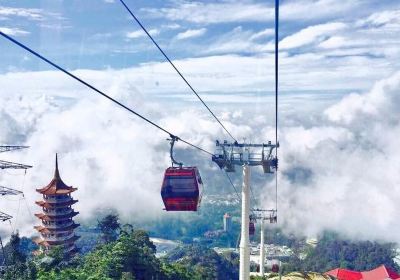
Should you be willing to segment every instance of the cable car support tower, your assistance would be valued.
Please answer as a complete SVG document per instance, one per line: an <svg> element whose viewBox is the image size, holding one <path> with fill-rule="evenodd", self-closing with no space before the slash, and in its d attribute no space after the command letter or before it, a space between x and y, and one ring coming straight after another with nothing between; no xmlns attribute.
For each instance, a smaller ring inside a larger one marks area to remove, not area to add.
<svg viewBox="0 0 400 280"><path fill-rule="evenodd" d="M264 231L265 233L264 222L266 222L272 224L278 223L277 222L277 213L276 209L252 209L253 214L252 214L254 219L256 220L260 220L260 276L264 278L265 268L265 250Z"/></svg>
<svg viewBox="0 0 400 280"><path fill-rule="evenodd" d="M226 172L235 172L235 166L241 166L243 170L243 179L242 194L241 229L240 252L240 263L239 280L248 280L250 273L250 254L249 247L250 243L249 234L250 206L250 167L255 166L262 166L264 173L272 173L277 170L278 161L273 152L275 150L279 147L279 144L273 144L269 142L265 144L232 143L216 141L216 154L212 156L212 160L222 169L225 169ZM276 221L276 209L275 214L274 218Z"/></svg>
<svg viewBox="0 0 400 280"><path fill-rule="evenodd" d="M266 144L252 144L244 143L240 144L236 141L232 143L216 141L216 154L212 156L212 159L219 167L227 172L235 172L235 165L242 166L243 172L241 223L240 257L239 280L250 280L250 263L249 240L250 201L250 166L263 166L264 173L276 173L278 167L278 157L277 148L279 147L278 136L278 76L279 26L279 0L275 0L275 145L270 141ZM275 188L276 186L275 209L270 214L270 221L277 222L277 190L278 182L277 175L275 174ZM264 219L260 217L262 222L262 244L263 242L263 223Z"/></svg>

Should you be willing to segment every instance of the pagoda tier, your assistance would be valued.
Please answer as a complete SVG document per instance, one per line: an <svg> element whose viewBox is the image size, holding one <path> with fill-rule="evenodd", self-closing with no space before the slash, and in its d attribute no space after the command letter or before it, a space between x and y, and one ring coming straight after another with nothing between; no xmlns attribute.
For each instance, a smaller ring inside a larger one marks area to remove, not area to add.
<svg viewBox="0 0 400 280"><path fill-rule="evenodd" d="M72 210L71 212L66 214L48 213L41 213L35 214L35 216L42 220L49 221L58 221L67 220L79 214L79 212L76 212Z"/></svg>
<svg viewBox="0 0 400 280"><path fill-rule="evenodd" d="M45 187L37 189L37 192L43 195L43 200L36 201L36 204L43 208L43 213L34 214L42 221L42 224L34 227L42 236L33 241L40 246L40 250L46 252L55 246L60 246L64 249L64 253L69 254L76 252L77 250L75 243L80 237L75 234L74 231L79 225L74 222L72 218L80 212L76 212L72 209L72 205L78 202L71 197L71 193L78 189L66 185L62 180L59 173L57 155L56 156L56 164L54 176L50 183Z"/></svg>
<svg viewBox="0 0 400 280"><path fill-rule="evenodd" d="M80 226L80 225L73 222L72 223L72 224L65 227L53 227L55 228L50 227L40 226L36 226L34 227L38 232L43 233L47 233L64 232L73 230L76 228Z"/></svg>
<svg viewBox="0 0 400 280"><path fill-rule="evenodd" d="M46 247L60 245L67 245L73 243L80 238L79 236L75 235L73 235L66 239L59 238L58 240L46 239L42 239L36 240L36 244L40 246L44 246Z"/></svg>

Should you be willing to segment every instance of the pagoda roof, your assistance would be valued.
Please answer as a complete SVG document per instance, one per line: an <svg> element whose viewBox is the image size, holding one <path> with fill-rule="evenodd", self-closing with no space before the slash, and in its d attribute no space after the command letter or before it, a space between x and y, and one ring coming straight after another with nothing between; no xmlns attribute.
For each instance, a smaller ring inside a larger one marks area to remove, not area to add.
<svg viewBox="0 0 400 280"><path fill-rule="evenodd" d="M77 200L73 200L71 197L71 200L66 201L62 202L58 202L40 201L36 201L35 203L40 206L42 207L49 208L55 208L69 206L74 204L79 201Z"/></svg>
<svg viewBox="0 0 400 280"><path fill-rule="evenodd" d="M67 213L69 214L64 214L60 215L58 214L54 215L41 213L35 214L35 216L42 220L49 221L54 221L66 219L71 218L79 214L79 212L71 211L73 212Z"/></svg>
<svg viewBox="0 0 400 280"><path fill-rule="evenodd" d="M67 194L68 194L78 189L71 186L67 186L62 180L59 173L58 164L58 157L56 153L55 170L54 177L48 185L42 188L38 189L36 189L36 191L42 194L48 195Z"/></svg>
<svg viewBox="0 0 400 280"><path fill-rule="evenodd" d="M56 232L67 231L72 230L80 226L80 224L73 223L72 225L65 227L49 228L44 226L38 225L40 226L34 226L35 229L41 233L51 233Z"/></svg>

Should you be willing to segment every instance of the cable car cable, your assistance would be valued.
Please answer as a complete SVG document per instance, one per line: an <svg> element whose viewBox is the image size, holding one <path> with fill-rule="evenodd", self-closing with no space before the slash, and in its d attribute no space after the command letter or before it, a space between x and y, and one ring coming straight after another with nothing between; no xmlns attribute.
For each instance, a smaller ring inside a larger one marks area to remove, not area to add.
<svg viewBox="0 0 400 280"><path fill-rule="evenodd" d="M276 161L278 158L278 153L277 149L279 144L278 143L278 93L279 71L278 73L279 67L278 61L279 55L279 4L279 0L275 0L275 141L276 145L275 152ZM276 190L275 199L275 210L278 211L278 176L277 171L276 169L275 176L275 192Z"/></svg>
<svg viewBox="0 0 400 280"><path fill-rule="evenodd" d="M228 180L232 186L237 196L238 196L239 202L241 201L241 198L237 190L232 181L232 180L226 171L222 169L220 169L221 171L225 173L225 174L228 179Z"/></svg>
<svg viewBox="0 0 400 280"><path fill-rule="evenodd" d="M183 80L186 84L197 97L201 102L207 109L215 119L235 142L238 142L222 123L218 118L211 110L197 92L192 86L178 69L168 56L154 39L148 31L131 10L125 3L123 0L119 0L133 18L147 35L153 43L158 49Z"/></svg>
<svg viewBox="0 0 400 280"><path fill-rule="evenodd" d="M225 173L225 174L228 179L228 180L233 188L238 198L239 203L241 201L241 197L238 192L237 189L234 184L231 178L228 173L229 172L225 172L227 171L221 169L221 171ZM255 214L253 209L250 209L250 211L253 213L251 214Z"/></svg>
<svg viewBox="0 0 400 280"><path fill-rule="evenodd" d="M173 134L164 128L145 117L113 98L86 82L82 79L76 76L55 63L44 57L30 48L9 36L4 33L0 30L0 35L1 35L10 41L24 49L32 54L66 74L104 97L115 103L121 107L132 113L143 120L171 136L171 137L175 137L186 144L201 151L210 155L214 155L212 153L185 140Z"/></svg>

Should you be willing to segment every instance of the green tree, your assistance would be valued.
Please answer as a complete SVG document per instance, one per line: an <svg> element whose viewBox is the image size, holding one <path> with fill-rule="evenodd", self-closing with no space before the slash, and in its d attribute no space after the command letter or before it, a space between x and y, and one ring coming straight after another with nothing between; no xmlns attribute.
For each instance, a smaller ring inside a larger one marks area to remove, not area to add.
<svg viewBox="0 0 400 280"><path fill-rule="evenodd" d="M26 258L24 254L21 249L21 240L18 231L17 232L12 234L8 243L5 247L5 251L6 259L8 265L12 265L25 262Z"/></svg>
<svg viewBox="0 0 400 280"><path fill-rule="evenodd" d="M214 279L223 280L238 279L238 267L235 263L237 258L232 257L230 261L218 254L213 250L201 245L187 245L189 246L178 247L169 254L168 258L169 262L180 264L188 270L193 273L193 279Z"/></svg>
<svg viewBox="0 0 400 280"><path fill-rule="evenodd" d="M106 243L111 242L116 240L118 236L118 231L120 228L119 218L117 214L108 214L99 221L97 226L101 232L101 237L103 242Z"/></svg>

